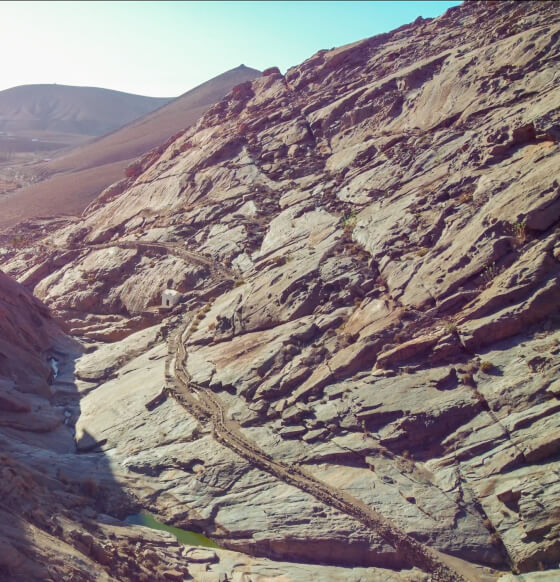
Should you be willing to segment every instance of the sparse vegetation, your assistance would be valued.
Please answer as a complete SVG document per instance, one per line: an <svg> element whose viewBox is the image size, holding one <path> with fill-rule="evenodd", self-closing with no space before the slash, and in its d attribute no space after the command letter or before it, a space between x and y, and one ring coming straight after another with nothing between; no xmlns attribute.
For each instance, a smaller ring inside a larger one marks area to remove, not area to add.
<svg viewBox="0 0 560 582"><path fill-rule="evenodd" d="M96 277L94 273L89 272L89 273L84 271L81 275L81 278L86 281L90 285L96 282Z"/></svg>
<svg viewBox="0 0 560 582"><path fill-rule="evenodd" d="M457 332L457 325L452 321L446 321L444 325L444 329L446 333L453 333Z"/></svg>
<svg viewBox="0 0 560 582"><path fill-rule="evenodd" d="M475 393L478 399L483 399L482 395L478 398L479 394L476 390L476 383L474 379L474 375L479 369L479 362L475 359L469 361L465 368L464 374L460 378L461 382L466 385L470 385L471 387L475 388Z"/></svg>
<svg viewBox="0 0 560 582"><path fill-rule="evenodd" d="M339 349L344 348L354 343L357 339L357 334L351 334L343 332L338 335L337 341L337 345Z"/></svg>
<svg viewBox="0 0 560 582"><path fill-rule="evenodd" d="M513 222L509 223L507 229L511 234L514 238L514 242L515 246L521 246L527 242L528 235L527 230L526 221L521 221L519 222Z"/></svg>
<svg viewBox="0 0 560 582"><path fill-rule="evenodd" d="M409 335L405 330L401 330L395 334L393 338L393 341L398 344L400 344L406 342L408 338L409 340Z"/></svg>
<svg viewBox="0 0 560 582"><path fill-rule="evenodd" d="M347 232L348 232L352 231L356 224L357 218L356 213L357 212L353 211L344 216L342 222L343 229Z"/></svg>
<svg viewBox="0 0 560 582"><path fill-rule="evenodd" d="M477 360L475 359L471 360L470 360L467 365L466 368L468 372L472 372L473 374L479 369L479 365Z"/></svg>
<svg viewBox="0 0 560 582"><path fill-rule="evenodd" d="M471 3L431 23L420 20L376 41L345 46L282 75L238 83L260 73L242 66L231 79L244 89L231 91L173 142L157 148L126 170L130 177L105 190L81 215L49 199L53 212L4 231L1 237L23 247L0 249L6 274L19 278L28 290L6 279L6 300L0 298L2 403L30 432L57 425L70 444L41 457L41 434L1 427L13 453L1 455L11 517L36 528L36 535L26 551L25 529L7 533L7 576L18 576L18 565L62 579L103 577L107 571L129 580L201 577L259 576L266 568L237 552L216 564L221 550L185 548L162 535L101 524L105 511L122 518L145 507L176 525L216 534L220 543L237 550L255 544L279 578L311 572L319 578L342 577L366 575L455 582L478 577L496 581L517 563L524 572L558 567L553 528L557 527L555 420L560 392L557 370L560 341L557 276L560 272L560 223L556 219L558 128L551 54L541 51L560 19L547 4L490 9L482 3ZM55 327L59 323L84 346L74 348ZM17 392L27 386L47 395L61 388L48 400ZM34 166L49 179L58 159ZM346 535L354 547L328 552ZM279 492L270 508L263 501L273 485ZM57 537L73 555L63 564ZM121 473L113 487L104 465ZM85 401L71 395L74 375ZM449 558L435 550L448 547L461 559ZM50 462L45 479L34 469ZM392 568L365 571L370 562ZM460 85L471 90L436 93ZM72 451L83 470L71 467ZM47 563L31 564L42 552Z"/></svg>
<svg viewBox="0 0 560 582"><path fill-rule="evenodd" d="M286 257L284 254L283 256L279 256L274 258L272 262L273 262L274 266L280 266L284 265L290 261L292 257Z"/></svg>
<svg viewBox="0 0 560 582"><path fill-rule="evenodd" d="M142 172L142 165L140 161L136 161L138 162L133 162L133 163L126 167L125 172L126 177L131 178L133 179L138 177Z"/></svg>
<svg viewBox="0 0 560 582"><path fill-rule="evenodd" d="M484 396L477 390L476 389L474 393L478 402L482 403L486 403L486 400Z"/></svg>
<svg viewBox="0 0 560 582"><path fill-rule="evenodd" d="M495 277L501 273L502 269L496 266L496 262L492 262L492 263L486 266L483 271L482 276L483 280L485 284L489 284Z"/></svg>
<svg viewBox="0 0 560 582"><path fill-rule="evenodd" d="M482 208L489 200L489 196L486 194L480 194L479 196L478 194L476 200L473 199L473 203L476 208Z"/></svg>
<svg viewBox="0 0 560 582"><path fill-rule="evenodd" d="M483 372L487 373L491 371L494 367L494 365L489 361L482 361L480 365L480 370Z"/></svg>

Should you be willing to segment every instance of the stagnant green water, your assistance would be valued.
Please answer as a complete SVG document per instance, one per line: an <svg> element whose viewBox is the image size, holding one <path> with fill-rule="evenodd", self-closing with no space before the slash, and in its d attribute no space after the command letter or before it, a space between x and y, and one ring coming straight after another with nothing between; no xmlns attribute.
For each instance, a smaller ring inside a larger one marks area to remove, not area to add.
<svg viewBox="0 0 560 582"><path fill-rule="evenodd" d="M210 547L215 548L219 548L218 544L212 540L200 534L167 525L159 521L152 515L148 513L142 512L127 517L125 521L135 525L141 525L155 529L169 532L173 534L180 543L187 545Z"/></svg>

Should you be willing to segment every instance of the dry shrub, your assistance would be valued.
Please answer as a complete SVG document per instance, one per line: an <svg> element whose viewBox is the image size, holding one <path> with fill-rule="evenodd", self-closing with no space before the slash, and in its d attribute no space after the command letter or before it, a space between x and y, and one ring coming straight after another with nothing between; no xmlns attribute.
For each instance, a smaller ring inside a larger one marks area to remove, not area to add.
<svg viewBox="0 0 560 582"><path fill-rule="evenodd" d="M494 367L494 365L489 361L482 361L480 365L480 370L483 372L487 373L491 371Z"/></svg>

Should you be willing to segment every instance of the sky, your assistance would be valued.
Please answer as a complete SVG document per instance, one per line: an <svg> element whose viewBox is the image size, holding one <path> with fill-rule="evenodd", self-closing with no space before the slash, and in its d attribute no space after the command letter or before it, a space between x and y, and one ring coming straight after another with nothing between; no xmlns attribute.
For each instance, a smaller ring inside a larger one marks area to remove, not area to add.
<svg viewBox="0 0 560 582"><path fill-rule="evenodd" d="M40 1L4 1L0 1L0 51L2 58L0 90L19 85L49 83L101 87L152 96L167 97L177 96L219 74L242 64L262 70L277 65L282 71L300 63L321 49L328 49L391 30L418 17L436 17L460 2L440 1L382 2L370 1L202 1L90 1Z"/></svg>

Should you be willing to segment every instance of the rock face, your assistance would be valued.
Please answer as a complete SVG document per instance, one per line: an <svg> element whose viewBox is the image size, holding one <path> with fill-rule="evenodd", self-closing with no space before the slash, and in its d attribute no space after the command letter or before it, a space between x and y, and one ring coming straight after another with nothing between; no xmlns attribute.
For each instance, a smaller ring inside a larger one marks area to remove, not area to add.
<svg viewBox="0 0 560 582"><path fill-rule="evenodd" d="M26 409L25 398L16 396L16 392L30 393L45 396L50 394L49 381L53 373L51 366L48 364L46 350L52 345L54 337L59 333L51 319L48 309L27 290L0 271L0 365L0 410L14 411L18 412Z"/></svg>
<svg viewBox="0 0 560 582"><path fill-rule="evenodd" d="M74 366L80 402L75 441L81 458L111 467L91 478L106 484L109 471L124 498L178 526L202 530L230 550L310 566L320 579L471 580L513 580L519 570L535 580L553 580L560 560L559 469L560 261L559 107L560 14L555 2L471 2L380 36L317 54L283 76L272 68L256 80L239 85L192 127L166 146L139 161L129 179L102 196L80 220L60 224L48 235L30 224L18 247L6 250L7 271L33 289L70 331L93 345ZM164 288L181 290L184 299L171 312L154 308ZM298 578L293 569L277 564L278 580ZM182 579L169 553L169 579ZM102 510L122 518L114 506ZM135 579L125 569L118 579Z"/></svg>

